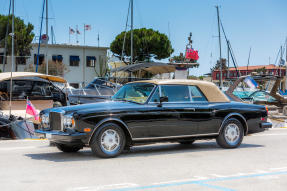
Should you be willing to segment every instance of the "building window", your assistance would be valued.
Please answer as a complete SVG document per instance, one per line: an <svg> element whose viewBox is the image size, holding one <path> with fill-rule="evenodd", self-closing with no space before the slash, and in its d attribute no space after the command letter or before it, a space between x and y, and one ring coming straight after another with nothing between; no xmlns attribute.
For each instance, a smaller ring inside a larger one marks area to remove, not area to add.
<svg viewBox="0 0 287 191"><path fill-rule="evenodd" d="M77 83L70 83L69 85L75 88L79 88L79 84Z"/></svg>
<svg viewBox="0 0 287 191"><path fill-rule="evenodd" d="M216 73L216 79L219 79L219 73Z"/></svg>
<svg viewBox="0 0 287 191"><path fill-rule="evenodd" d="M79 56L75 56L73 55L71 56L70 57L70 66L79 66L80 59Z"/></svg>
<svg viewBox="0 0 287 191"><path fill-rule="evenodd" d="M4 64L3 63L4 56L3 53L0 53L0 64ZM6 61L5 59L5 65L6 63L7 59Z"/></svg>
<svg viewBox="0 0 287 191"><path fill-rule="evenodd" d="M62 62L63 60L63 56L61 55L52 55L52 60L55 62Z"/></svg>
<svg viewBox="0 0 287 191"><path fill-rule="evenodd" d="M86 59L86 66L89 67L95 67L96 63L96 57L94 56L87 56Z"/></svg>
<svg viewBox="0 0 287 191"><path fill-rule="evenodd" d="M43 64L45 58L44 54L39 54L39 65ZM34 63L36 66L37 62L37 54L34 54Z"/></svg>
<svg viewBox="0 0 287 191"><path fill-rule="evenodd" d="M226 77L226 73L224 73L223 76Z"/></svg>
<svg viewBox="0 0 287 191"><path fill-rule="evenodd" d="M18 56L20 57L16 57L16 64L19 65L26 65L26 58L24 57Z"/></svg>

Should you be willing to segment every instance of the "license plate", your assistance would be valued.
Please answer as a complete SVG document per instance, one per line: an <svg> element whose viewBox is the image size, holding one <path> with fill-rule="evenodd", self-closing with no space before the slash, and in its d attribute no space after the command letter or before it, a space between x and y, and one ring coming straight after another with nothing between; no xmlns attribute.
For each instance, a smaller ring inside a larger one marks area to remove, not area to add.
<svg viewBox="0 0 287 191"><path fill-rule="evenodd" d="M51 139L52 135L50 134L46 134L46 138L49 139Z"/></svg>

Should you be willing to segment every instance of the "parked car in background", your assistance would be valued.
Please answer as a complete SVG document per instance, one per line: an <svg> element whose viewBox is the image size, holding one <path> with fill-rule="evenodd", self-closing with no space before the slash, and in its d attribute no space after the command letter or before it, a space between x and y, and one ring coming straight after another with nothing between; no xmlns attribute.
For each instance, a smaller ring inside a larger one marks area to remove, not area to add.
<svg viewBox="0 0 287 191"><path fill-rule="evenodd" d="M85 88L73 89L69 91L68 90L68 94L69 100L71 105L83 104L87 103L102 102L111 99L112 96L116 93L119 88L120 90L121 85L105 80L105 78L95 78L93 81L88 84Z"/></svg>
<svg viewBox="0 0 287 191"><path fill-rule="evenodd" d="M68 83L61 77L29 72L12 72L12 88L10 85L11 75L10 71L5 73L0 73L0 135L0 139L12 139L17 138L17 134L21 134L22 133L17 131L20 127L8 125L9 124L17 119L30 118L33 123L38 124L39 122L32 117L26 114L26 106L27 98L30 100L37 110L41 110L54 107L55 106L66 106L68 103L65 92L56 85L54 83L62 84L63 87ZM11 106L11 116L10 113L10 90L12 89ZM30 136L27 138L31 138Z"/></svg>
<svg viewBox="0 0 287 191"><path fill-rule="evenodd" d="M195 140L202 139L216 139L218 145L224 148L235 148L241 145L244 135L255 132L265 128L269 128L273 125L267 122L267 112L265 106L235 102L231 102L219 89L215 84L208 82L192 80L148 80L146 81L133 82L125 85L112 97L112 101L74 106L56 108L43 110L40 114L42 128L36 132L41 136L43 135L56 145L62 152L76 152L85 146L91 147L93 153L100 157L113 157L117 156L126 148L138 144L167 141L178 142L182 144L192 144Z"/></svg>

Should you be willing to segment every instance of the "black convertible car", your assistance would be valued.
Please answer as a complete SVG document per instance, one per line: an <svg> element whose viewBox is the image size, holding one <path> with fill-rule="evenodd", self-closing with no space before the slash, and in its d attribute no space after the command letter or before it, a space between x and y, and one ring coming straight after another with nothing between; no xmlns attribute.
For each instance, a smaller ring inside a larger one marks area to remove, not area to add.
<svg viewBox="0 0 287 191"><path fill-rule="evenodd" d="M73 106L55 108L44 110L40 113L42 128L36 132L40 135L44 135L62 151L67 152L76 152L85 146L91 147L93 153L101 157L114 157L120 154L124 149L140 143L167 141L174 141L183 144L191 144L198 139L211 139L215 138L218 144L224 148L235 148L239 146L243 139L244 135L261 130L265 128L269 128L273 125L267 122L267 112L264 106L235 102L231 102L213 83L201 81L189 80L148 80L146 81L134 82L126 84L113 96L111 101L106 102Z"/></svg>

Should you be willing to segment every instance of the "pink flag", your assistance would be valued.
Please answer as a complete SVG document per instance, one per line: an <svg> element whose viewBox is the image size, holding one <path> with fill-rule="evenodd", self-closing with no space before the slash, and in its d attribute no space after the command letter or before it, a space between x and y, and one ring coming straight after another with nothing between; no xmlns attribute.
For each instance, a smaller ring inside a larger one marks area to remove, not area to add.
<svg viewBox="0 0 287 191"><path fill-rule="evenodd" d="M32 115L33 115L35 120L39 120L39 114L36 109L27 97L26 109L26 113Z"/></svg>

